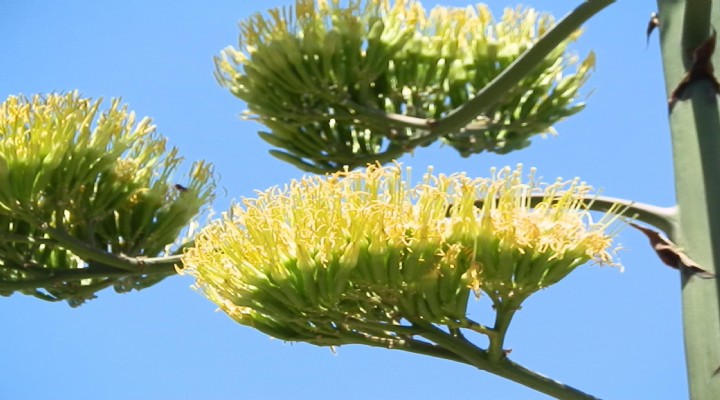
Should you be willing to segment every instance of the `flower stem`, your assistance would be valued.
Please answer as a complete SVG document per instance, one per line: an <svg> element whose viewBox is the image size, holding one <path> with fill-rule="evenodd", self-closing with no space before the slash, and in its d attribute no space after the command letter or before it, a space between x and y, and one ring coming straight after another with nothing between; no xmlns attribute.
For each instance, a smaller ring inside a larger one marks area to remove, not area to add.
<svg viewBox="0 0 720 400"><path fill-rule="evenodd" d="M597 398L571 387L534 372L518 364L510 361L506 356L494 361L490 359L488 352L476 346L462 337L452 335L428 323L415 323L424 329L420 335L461 358L465 363L523 385L557 399L572 400L588 400ZM448 359L453 359L448 357L442 357Z"/></svg>
<svg viewBox="0 0 720 400"><path fill-rule="evenodd" d="M504 342L506 334L515 312L520 308L519 305L525 299L510 299L503 301L494 301L494 304L496 313L495 324L493 329L496 334L489 337L488 358L495 363L505 357Z"/></svg>
<svg viewBox="0 0 720 400"><path fill-rule="evenodd" d="M384 159L391 159L407 151L406 147L411 148L418 143L427 143L447 134L457 132L468 127L472 123L506 93L510 91L552 52L559 45L566 40L590 18L616 0L588 0L579 5L556 25L545 33L533 46L520 56L513 63L482 89L469 101L453 110L447 115L437 120L431 120L390 113L364 106L346 99L342 104L356 115L358 119L376 122L379 127L388 129L401 127L414 129L419 132L409 140L406 146L383 153ZM361 164L353 159L356 165Z"/></svg>
<svg viewBox="0 0 720 400"><path fill-rule="evenodd" d="M590 210L601 212L611 212L618 211L612 207L617 204L623 206L619 209L625 215L653 226L664 232L672 240L675 233L675 229L677 222L677 206L669 207L662 207L644 203L636 202L625 199L606 196L588 196L584 198L586 206ZM530 195L530 207L534 207L546 199L543 194ZM474 203L478 208L482 207L483 201L479 200Z"/></svg>
<svg viewBox="0 0 720 400"><path fill-rule="evenodd" d="M606 196L591 196L586 198L588 209L600 212L614 212L613 205L618 204L622 206L620 209L625 216L641 221L653 226L666 233L667 237L672 239L677 218L677 207L662 207L649 204L632 201L625 199ZM539 195L537 196L532 196L531 205L535 205L544 199Z"/></svg>
<svg viewBox="0 0 720 400"><path fill-rule="evenodd" d="M605 196L588 197L588 209L595 211L606 212L613 212L612 205L617 204L623 206L621 210L625 216L644 222L655 227L664 232L671 240L674 234L677 217L677 206L663 207L623 199Z"/></svg>
<svg viewBox="0 0 720 400"><path fill-rule="evenodd" d="M60 284L79 281L86 279L117 278L146 275L168 276L176 274L174 264L178 262L177 258L173 264L168 259L174 259L169 257L163 257L155 260L163 260L160 263L156 262L151 270L140 272L133 272L104 265L91 263L88 267L79 269L48 271L48 276L35 279L14 281L6 282L0 281L0 291L14 291L27 290L54 286Z"/></svg>
<svg viewBox="0 0 720 400"><path fill-rule="evenodd" d="M61 269L47 268L41 265L22 267L20 271L32 272L36 277L28 279L6 280L0 280L0 292L8 292L32 290L40 288L50 288L87 279L107 279L98 285L109 286L118 278L138 276L153 276L159 279L176 274L176 267L181 264L182 256L178 254L168 256L147 258L143 257L131 257L110 253L73 237L62 229L45 227L43 231L48 237L37 237L5 233L0 238L0 242L23 243L33 244L38 243L65 248L86 262L86 266L74 269ZM4 270L15 269L8 266L0 266Z"/></svg>
<svg viewBox="0 0 720 400"><path fill-rule="evenodd" d="M116 254L105 251L73 237L63 230L46 226L43 229L50 237L56 241L58 245L71 251L86 262L95 262L116 268L122 270L133 272L147 273L148 267L157 268L166 268L168 272L181 262L181 256L177 255L162 257L144 258L146 257L131 257L121 254Z"/></svg>
<svg viewBox="0 0 720 400"><path fill-rule="evenodd" d="M566 40L584 23L607 6L615 2L615 0L589 0L583 2L538 40L538 42L518 58L507 68L491 82L477 93L474 98L452 111L445 117L437 121L431 125L431 134L438 136L445 133L456 132L470 124L476 117L489 108L499 99L517 85L536 66L561 43Z"/></svg>

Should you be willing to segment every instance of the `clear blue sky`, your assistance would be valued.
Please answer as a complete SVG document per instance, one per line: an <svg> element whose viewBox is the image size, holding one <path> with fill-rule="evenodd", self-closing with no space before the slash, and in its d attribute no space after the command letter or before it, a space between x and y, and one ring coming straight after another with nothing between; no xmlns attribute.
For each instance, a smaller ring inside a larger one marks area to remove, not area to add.
<svg viewBox="0 0 720 400"><path fill-rule="evenodd" d="M459 364L400 352L352 346L340 348L335 355L329 349L278 341L231 321L204 298L190 289L190 277L173 277L148 290L120 295L108 290L78 309L19 295L0 299L0 400L71 399L335 399L444 398L545 399L540 395L497 377ZM237 118L245 105L218 86L212 75L212 56L237 40L237 22L252 13L290 1L183 1L173 2L119 1L2 1L0 15L0 96L78 90L87 97L121 97L141 116L149 116L188 160L206 159L215 163L222 189L213 207L224 211L231 200L301 176L301 172L267 155L268 146L255 135L260 126ZM639 232L627 228L618 239L627 249L620 254L626 271L585 265L560 284L529 299L515 319L507 342L514 360L548 376L606 399L679 399L687 397L681 329L679 277L676 271L663 267ZM482 154L463 160L451 149L435 146L401 159L419 171L432 164L438 172L466 171L470 175L485 176L491 166L523 164L536 167L547 180L579 176L608 195L668 206L674 198L665 88L655 36L646 51L644 31L654 1L619 1L590 22L575 49L585 55L591 48L598 54L597 70L588 86L594 90L586 110L556 126L560 136L535 140L530 148L504 156ZM561 16L582 0L534 1L534 6ZM471 307L475 315L488 316L488 302L481 300ZM498 14L509 2L491 1L490 6ZM442 5L465 6L463 0L452 0Z"/></svg>

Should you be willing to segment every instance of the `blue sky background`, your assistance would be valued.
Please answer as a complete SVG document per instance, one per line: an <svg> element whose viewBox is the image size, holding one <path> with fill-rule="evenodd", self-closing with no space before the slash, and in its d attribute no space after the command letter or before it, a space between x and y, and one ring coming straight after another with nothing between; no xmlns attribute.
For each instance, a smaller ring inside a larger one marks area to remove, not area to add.
<svg viewBox="0 0 720 400"><path fill-rule="evenodd" d="M148 290L119 295L110 290L77 309L20 295L0 299L0 400L61 399L335 399L444 398L543 399L547 398L501 378L452 362L399 352L355 346L340 347L335 355L327 348L284 343L233 322L192 289L190 277L173 277ZM4 0L0 4L0 97L78 89L86 97L121 97L140 116L149 116L188 160L204 159L214 162L222 180L215 210L224 211L232 200L303 175L300 171L267 155L268 146L255 135L260 126L238 118L245 105L217 85L213 77L212 56L237 40L239 19L289 1L194 1L160 2L22 1ZM513 359L527 367L605 399L678 399L687 397L681 327L679 275L660 264L643 236L628 228L618 238L626 249L620 255L626 271L585 265L561 283L532 297L513 321L507 343ZM546 180L579 176L608 195L669 206L674 198L665 88L656 36L646 50L644 30L655 1L619 1L590 22L575 49L584 56L591 49L597 52L597 70L587 87L594 90L585 111L557 125L559 137L535 138L530 148L504 156L484 154L462 160L452 148L432 146L400 160L420 172L432 164L437 172L465 171L472 176L486 176L491 166L534 165ZM581 0L532 2L534 7L562 16ZM470 308L474 314L488 316L488 302L482 299ZM488 2L496 14L517 3ZM464 0L447 1L441 5L466 6ZM438 3L425 0L426 9Z"/></svg>

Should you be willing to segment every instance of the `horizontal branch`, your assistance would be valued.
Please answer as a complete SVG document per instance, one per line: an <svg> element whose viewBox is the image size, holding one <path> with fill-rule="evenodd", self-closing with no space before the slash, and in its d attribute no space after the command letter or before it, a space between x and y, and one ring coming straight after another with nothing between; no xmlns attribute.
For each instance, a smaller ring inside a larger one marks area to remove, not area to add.
<svg viewBox="0 0 720 400"><path fill-rule="evenodd" d="M0 241L5 242L21 243L30 244L39 244L54 245L58 243L54 240L46 238L37 238L32 236L26 235L22 235L6 232L5 232L0 235Z"/></svg>
<svg viewBox="0 0 720 400"><path fill-rule="evenodd" d="M41 229L56 241L58 246L65 248L87 262L94 261L105 265L132 272L138 272L140 268L136 260L130 257L111 253L98 248L88 243L73 237L64 230L50 227L46 224Z"/></svg>
<svg viewBox="0 0 720 400"><path fill-rule="evenodd" d="M641 221L653 226L664 232L670 237L673 235L677 218L677 206L667 207L662 207L644 203L631 201L624 199L605 196L597 196L593 198L589 198L588 208L594 211L606 212L611 210L612 204L618 204L623 206L623 215L627 217Z"/></svg>
<svg viewBox="0 0 720 400"><path fill-rule="evenodd" d="M342 101L340 104L350 110L350 115L357 119L365 121L371 121L383 127L392 128L407 128L417 130L430 130L430 120L422 118L387 112L380 109L363 105L355 102L348 98Z"/></svg>
<svg viewBox="0 0 720 400"><path fill-rule="evenodd" d="M677 218L677 207L662 207L633 201L625 199L606 196L587 196L582 198L587 209L600 212L611 212L616 213L619 211L623 216L644 222L655 227L664 232L668 237L672 237ZM545 194L535 194L529 196L530 199L529 206L534 207L546 200ZM482 208L484 201L479 200L475 202L475 207ZM621 208L613 207L620 204Z"/></svg>
<svg viewBox="0 0 720 400"><path fill-rule="evenodd" d="M115 254L101 249L91 245L70 235L63 230L49 227L43 227L43 231L47 233L51 238L55 240L57 245L71 251L86 262L94 262L119 269L137 273L148 273L147 268L173 268L181 263L182 255L176 255L161 257L131 257L121 254Z"/></svg>
<svg viewBox="0 0 720 400"><path fill-rule="evenodd" d="M41 288L48 288L65 283L78 281L86 279L121 278L125 277L159 275L169 276L176 273L174 265L161 264L161 266L142 272L132 272L102 265L91 266L84 268L60 270L53 270L47 269L48 276L41 278L25 280L11 281L0 281L0 291L12 291L27 290Z"/></svg>
<svg viewBox="0 0 720 400"><path fill-rule="evenodd" d="M40 288L59 288L65 285L89 279L95 280L95 284L87 285L80 285L72 292L77 295L114 284L118 278L147 277L156 277L160 279L177 273L176 268L182 264L182 254L177 254L161 257L129 257L122 254L113 254L76 238L61 229L43 226L42 230L48 237L38 238L31 236L4 233L0 238L2 242L35 244L40 243L50 246L66 249L83 260L85 264L79 268L63 269L31 264L21 267L0 266L6 270L15 270L17 275L32 274L29 278L16 278L6 277L0 281L0 292L5 293L35 290L38 296L43 296L43 293L36 291ZM179 253L187 246L194 242L190 241L181 246L175 253Z"/></svg>

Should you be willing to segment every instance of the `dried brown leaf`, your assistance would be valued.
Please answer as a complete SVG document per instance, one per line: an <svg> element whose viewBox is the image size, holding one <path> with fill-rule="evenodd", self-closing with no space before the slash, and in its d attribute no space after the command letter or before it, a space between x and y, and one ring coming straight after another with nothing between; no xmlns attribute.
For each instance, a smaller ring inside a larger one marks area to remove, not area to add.
<svg viewBox="0 0 720 400"><path fill-rule="evenodd" d="M696 262L688 256L675 244L669 240L661 236L658 231L641 226L631 222L630 225L644 233L649 240L652 246L663 263L673 268L678 269L691 275L706 279L715 278L714 274L704 269Z"/></svg>
<svg viewBox="0 0 720 400"><path fill-rule="evenodd" d="M720 94L720 83L714 75L714 68L711 59L716 46L717 31L713 29L713 34L701 44L693 50L693 63L689 71L688 70L681 81L673 91L668 101L669 111L671 111L674 106L684 94L690 83L705 80L709 81L712 85L716 94Z"/></svg>
<svg viewBox="0 0 720 400"><path fill-rule="evenodd" d="M716 45L717 31L713 29L713 34L707 39L699 46L693 51L693 69L696 65L701 66L707 66L709 65L712 69L711 59Z"/></svg>

